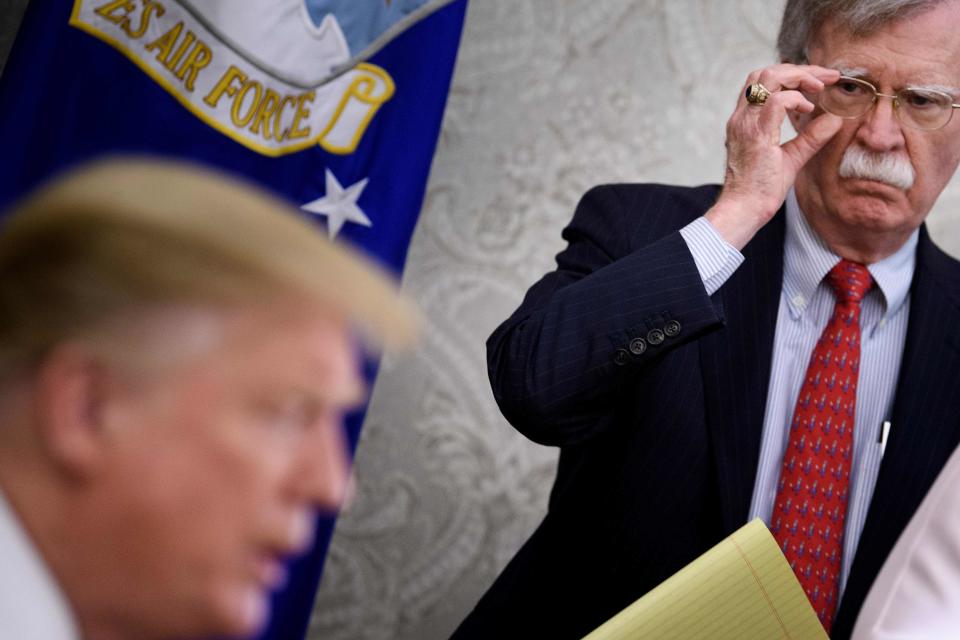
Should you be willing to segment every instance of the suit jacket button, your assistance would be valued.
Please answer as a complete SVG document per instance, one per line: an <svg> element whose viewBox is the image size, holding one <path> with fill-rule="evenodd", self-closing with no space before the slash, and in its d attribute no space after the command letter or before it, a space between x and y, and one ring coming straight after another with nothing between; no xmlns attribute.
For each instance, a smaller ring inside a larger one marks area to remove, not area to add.
<svg viewBox="0 0 960 640"><path fill-rule="evenodd" d="M675 337L680 334L682 327L678 321L674 320L669 320L665 325L663 330L667 337Z"/></svg>
<svg viewBox="0 0 960 640"><path fill-rule="evenodd" d="M641 338L635 338L630 342L629 347L630 352L637 356L642 355L646 351L647 347L647 343Z"/></svg>
<svg viewBox="0 0 960 640"><path fill-rule="evenodd" d="M659 329L653 329L648 332L647 337L647 341L652 345L659 345L663 343L665 339L665 336L663 331Z"/></svg>
<svg viewBox="0 0 960 640"><path fill-rule="evenodd" d="M628 352L624 349L617 349L614 356L614 363L619 366L623 366L627 364L630 360L630 356Z"/></svg>

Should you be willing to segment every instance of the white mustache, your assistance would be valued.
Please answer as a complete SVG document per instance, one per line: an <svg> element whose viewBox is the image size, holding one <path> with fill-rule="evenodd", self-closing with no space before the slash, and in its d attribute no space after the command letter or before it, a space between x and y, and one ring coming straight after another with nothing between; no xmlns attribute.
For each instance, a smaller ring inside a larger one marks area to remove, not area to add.
<svg viewBox="0 0 960 640"><path fill-rule="evenodd" d="M903 190L909 189L913 184L915 177L915 172L908 158L902 155L894 153L880 153L868 151L858 144L853 142L845 151L838 172L839 176L843 178L865 179L878 181Z"/></svg>

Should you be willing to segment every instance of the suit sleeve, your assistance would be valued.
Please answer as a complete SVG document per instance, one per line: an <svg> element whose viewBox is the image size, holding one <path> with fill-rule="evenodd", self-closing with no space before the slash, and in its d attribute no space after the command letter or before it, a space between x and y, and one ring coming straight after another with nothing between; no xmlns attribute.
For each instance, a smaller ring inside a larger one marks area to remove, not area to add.
<svg viewBox="0 0 960 640"><path fill-rule="evenodd" d="M583 197L569 226L562 232L569 245L557 256L557 269L543 277L528 292L519 308L487 340L488 371L497 404L510 423L529 438L543 444L560 446L579 443L608 428L616 421L616 408L631 379L647 367L653 366L664 354L722 324L722 315L711 301L687 245L678 231L643 233L629 225L654 224L662 218L667 201L653 193L658 188L650 187L644 198L624 199L616 186L596 187ZM695 218L701 211L686 212L686 219Z"/></svg>

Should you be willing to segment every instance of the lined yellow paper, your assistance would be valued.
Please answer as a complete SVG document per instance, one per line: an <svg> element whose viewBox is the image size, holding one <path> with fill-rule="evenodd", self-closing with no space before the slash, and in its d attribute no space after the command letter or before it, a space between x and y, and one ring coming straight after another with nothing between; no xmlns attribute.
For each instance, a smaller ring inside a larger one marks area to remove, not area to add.
<svg viewBox="0 0 960 640"><path fill-rule="evenodd" d="M680 639L685 640L759 640L781 639L802 640L827 640L827 636L806 596L772 535L760 519L754 519L588 635L584 640Z"/></svg>

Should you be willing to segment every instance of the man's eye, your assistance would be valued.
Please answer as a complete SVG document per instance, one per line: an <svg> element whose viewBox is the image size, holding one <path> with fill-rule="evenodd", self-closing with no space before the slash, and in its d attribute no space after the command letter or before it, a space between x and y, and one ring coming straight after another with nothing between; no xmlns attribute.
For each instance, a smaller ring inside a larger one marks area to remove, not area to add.
<svg viewBox="0 0 960 640"><path fill-rule="evenodd" d="M844 93L851 96L857 96L866 94L867 90L864 86L858 83L850 81L839 81L836 86Z"/></svg>
<svg viewBox="0 0 960 640"><path fill-rule="evenodd" d="M927 93L915 91L906 92L903 99L907 106L918 109L933 108L939 108L947 104L949 101L945 96L941 96L937 94Z"/></svg>
<svg viewBox="0 0 960 640"><path fill-rule="evenodd" d="M317 411L314 403L303 400L290 400L276 403L268 407L265 413L266 424L273 428L300 430L309 428L315 421L317 416Z"/></svg>

